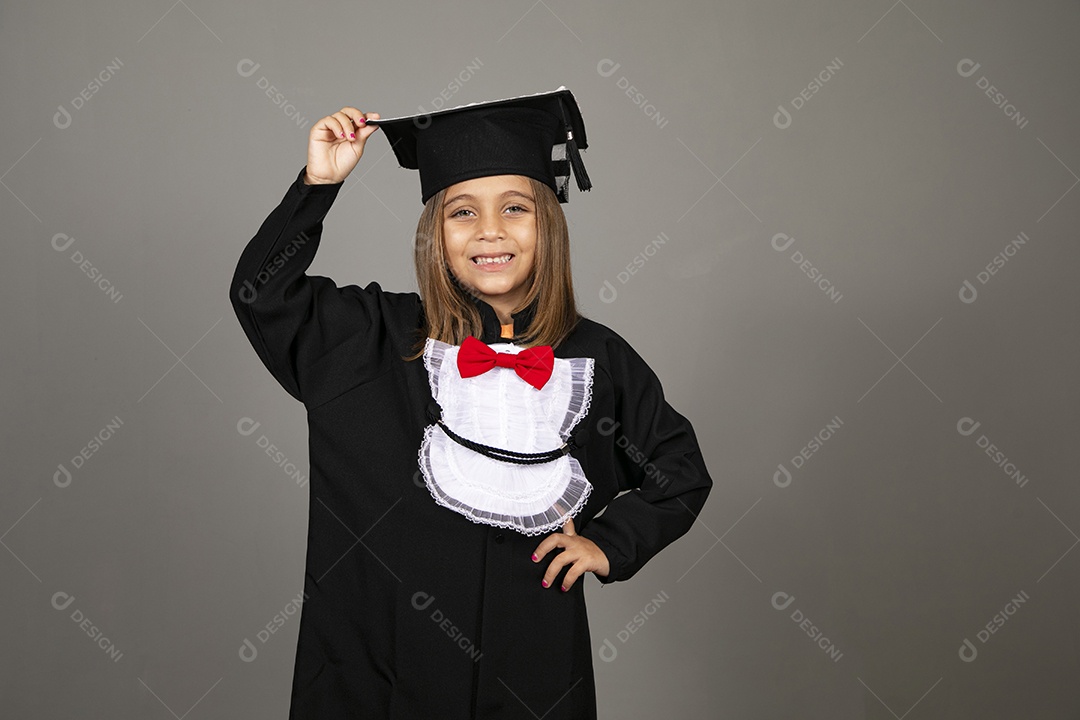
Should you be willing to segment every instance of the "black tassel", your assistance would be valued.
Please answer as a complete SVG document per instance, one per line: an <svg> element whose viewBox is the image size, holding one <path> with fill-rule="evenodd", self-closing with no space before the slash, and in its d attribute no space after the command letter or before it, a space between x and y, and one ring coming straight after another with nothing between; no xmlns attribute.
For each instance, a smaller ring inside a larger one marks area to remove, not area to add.
<svg viewBox="0 0 1080 720"><path fill-rule="evenodd" d="M591 189L592 185L584 166L579 150L573 137L572 131L567 129L566 154L572 168L578 188L583 191L587 191Z"/></svg>

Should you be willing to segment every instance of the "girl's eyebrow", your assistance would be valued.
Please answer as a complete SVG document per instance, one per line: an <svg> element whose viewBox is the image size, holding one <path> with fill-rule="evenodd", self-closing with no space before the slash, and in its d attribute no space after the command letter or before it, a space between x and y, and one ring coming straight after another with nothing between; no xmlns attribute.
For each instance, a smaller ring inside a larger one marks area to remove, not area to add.
<svg viewBox="0 0 1080 720"><path fill-rule="evenodd" d="M444 202L444 208L460 200L476 200L475 196L466 193L461 193ZM502 193L499 197L518 196L533 202L533 198L529 195L516 190L509 190Z"/></svg>

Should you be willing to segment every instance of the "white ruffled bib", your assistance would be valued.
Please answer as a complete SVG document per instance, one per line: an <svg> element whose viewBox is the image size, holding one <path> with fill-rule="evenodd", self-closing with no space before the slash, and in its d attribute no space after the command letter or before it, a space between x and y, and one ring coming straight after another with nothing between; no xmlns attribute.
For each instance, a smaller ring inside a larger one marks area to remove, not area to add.
<svg viewBox="0 0 1080 720"><path fill-rule="evenodd" d="M594 367L594 358L555 358L552 375L540 390L525 382L513 369L497 366L477 376L462 379L457 367L458 347L428 337L423 357L433 396L442 409L442 422L460 437L490 446L525 453L550 451L561 446L578 422L589 412ZM426 427L418 461L428 489L438 503L478 523L513 529L530 536L555 531L581 510L593 488L576 459L567 453L549 462L526 465L494 459L466 447L449 437L437 423ZM489 344L494 351L517 353L525 349L508 342Z"/></svg>

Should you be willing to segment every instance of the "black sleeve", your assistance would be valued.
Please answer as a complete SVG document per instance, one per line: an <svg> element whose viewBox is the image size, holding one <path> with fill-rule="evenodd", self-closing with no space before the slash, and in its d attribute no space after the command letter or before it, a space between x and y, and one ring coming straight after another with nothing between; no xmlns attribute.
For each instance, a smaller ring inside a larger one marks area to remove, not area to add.
<svg viewBox="0 0 1080 720"><path fill-rule="evenodd" d="M613 438L617 475L622 493L609 502L605 510L589 522L579 533L597 544L609 559L609 575L596 577L603 584L629 579L651 558L688 531L700 512L713 484L706 469L692 425L666 401L659 378L626 341L619 338L609 354L615 397L615 418L598 420L596 431Z"/></svg>
<svg viewBox="0 0 1080 720"><path fill-rule="evenodd" d="M381 288L374 282L362 289L354 285L339 288L331 278L305 274L317 251L322 231L322 222L343 184L308 185L303 182L306 166L299 173L279 204L270 214L242 252L230 286L230 299L241 326L262 362L290 395L306 404L313 383L319 382L319 395L324 397L327 379L306 371L321 358L350 338L367 337L381 330ZM377 366L379 359L361 353L354 360L361 374L365 365Z"/></svg>

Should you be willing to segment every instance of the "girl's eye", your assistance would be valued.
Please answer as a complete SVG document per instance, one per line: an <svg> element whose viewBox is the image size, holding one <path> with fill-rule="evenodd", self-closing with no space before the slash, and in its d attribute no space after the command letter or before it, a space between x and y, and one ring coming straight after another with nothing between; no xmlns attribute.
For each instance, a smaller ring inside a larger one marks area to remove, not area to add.
<svg viewBox="0 0 1080 720"><path fill-rule="evenodd" d="M528 209L523 206L518 205L508 206L507 210L516 210L515 215L523 212L528 212ZM450 218L462 216L461 213L472 212L467 208L462 208L450 214Z"/></svg>

